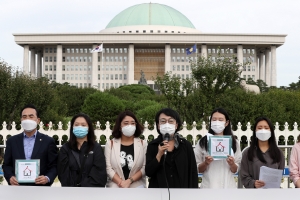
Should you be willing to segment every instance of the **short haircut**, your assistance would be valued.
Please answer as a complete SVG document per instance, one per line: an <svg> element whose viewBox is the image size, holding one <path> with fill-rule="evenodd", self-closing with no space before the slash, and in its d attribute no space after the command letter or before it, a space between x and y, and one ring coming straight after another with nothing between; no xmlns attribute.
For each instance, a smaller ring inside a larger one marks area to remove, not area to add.
<svg viewBox="0 0 300 200"><path fill-rule="evenodd" d="M83 113L78 113L80 114L77 114L72 118L70 128L70 129L69 148L74 150L78 150L77 143L77 139L73 132L73 127L76 119L80 117L84 118L86 121L88 125L87 144L88 142L88 152L84 152L87 153L90 151L92 151L95 143L95 137L94 128L91 120L89 116Z"/></svg>
<svg viewBox="0 0 300 200"><path fill-rule="evenodd" d="M161 134L159 128L158 129L159 121L159 116L162 114L164 114L171 117L175 119L177 124L178 124L177 129L176 128L175 133L179 131L182 125L182 124L179 114L174 110L170 108L164 108L157 112L157 113L155 117L156 127L158 133Z"/></svg>
<svg viewBox="0 0 300 200"><path fill-rule="evenodd" d="M37 108L32 104L28 104L26 105L22 108L20 112L20 116L22 117L22 113L25 109L30 108L34 109L36 111L36 115L38 119L39 117L39 112Z"/></svg>
<svg viewBox="0 0 300 200"><path fill-rule="evenodd" d="M120 113L117 118L112 132L113 137L119 139L117 138L121 138L122 134L121 127L121 123L126 116L132 117L134 120L136 124L136 130L134 134L134 137L139 137L142 133L144 129L144 128L139 122L136 117L131 111L127 110L125 111Z"/></svg>

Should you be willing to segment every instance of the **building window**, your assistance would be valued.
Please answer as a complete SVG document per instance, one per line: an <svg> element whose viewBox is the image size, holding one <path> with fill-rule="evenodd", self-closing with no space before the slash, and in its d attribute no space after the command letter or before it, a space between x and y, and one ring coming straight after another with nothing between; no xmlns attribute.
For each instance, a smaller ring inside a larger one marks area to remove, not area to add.
<svg viewBox="0 0 300 200"><path fill-rule="evenodd" d="M76 56L75 58L75 62L78 62L78 57Z"/></svg>
<svg viewBox="0 0 300 200"><path fill-rule="evenodd" d="M92 62L92 57L91 56L89 57L88 58L89 61L87 62Z"/></svg>
<svg viewBox="0 0 300 200"><path fill-rule="evenodd" d="M49 71L52 71L52 65L49 66Z"/></svg>
<svg viewBox="0 0 300 200"><path fill-rule="evenodd" d="M174 57L172 57L172 62L176 62L176 58Z"/></svg>
<svg viewBox="0 0 300 200"><path fill-rule="evenodd" d="M87 80L87 74L84 74L84 80Z"/></svg>
<svg viewBox="0 0 300 200"><path fill-rule="evenodd" d="M252 71L255 71L255 66L252 66Z"/></svg>
<svg viewBox="0 0 300 200"><path fill-rule="evenodd" d="M123 53L123 49L121 47L119 50L120 53Z"/></svg>
<svg viewBox="0 0 300 200"><path fill-rule="evenodd" d="M118 74L115 74L115 80L118 80Z"/></svg>
<svg viewBox="0 0 300 200"><path fill-rule="evenodd" d="M177 65L177 71L180 71L180 65Z"/></svg>
<svg viewBox="0 0 300 200"><path fill-rule="evenodd" d="M91 71L91 66L88 66L88 71Z"/></svg>
<svg viewBox="0 0 300 200"><path fill-rule="evenodd" d="M78 80L78 74L75 74L75 80ZM77 86L78 86L78 85L77 84Z"/></svg>
<svg viewBox="0 0 300 200"><path fill-rule="evenodd" d="M65 65L62 66L62 71L65 71Z"/></svg>
<svg viewBox="0 0 300 200"><path fill-rule="evenodd" d="M48 65L45 65L45 71L48 71Z"/></svg>
<svg viewBox="0 0 300 200"><path fill-rule="evenodd" d="M172 53L176 53L176 49L174 48L172 48Z"/></svg>
<svg viewBox="0 0 300 200"><path fill-rule="evenodd" d="M102 70L101 69L101 66L99 64L98 66L98 71Z"/></svg>
<svg viewBox="0 0 300 200"><path fill-rule="evenodd" d="M176 66L174 64L173 66L173 71L177 70L176 69Z"/></svg>
<svg viewBox="0 0 300 200"><path fill-rule="evenodd" d="M91 75L88 75L88 80L91 80Z"/></svg>
<svg viewBox="0 0 300 200"><path fill-rule="evenodd" d="M67 48L66 51L68 53L70 53L70 48Z"/></svg>
<svg viewBox="0 0 300 200"><path fill-rule="evenodd" d="M243 75L243 77L246 81L246 75Z"/></svg>
<svg viewBox="0 0 300 200"><path fill-rule="evenodd" d="M119 74L119 80L122 80L122 74Z"/></svg>
<svg viewBox="0 0 300 200"><path fill-rule="evenodd" d="M56 74L54 74L53 77L54 80L56 80Z"/></svg>
<svg viewBox="0 0 300 200"><path fill-rule="evenodd" d="M124 53L127 53L127 48L124 48Z"/></svg>
<svg viewBox="0 0 300 200"><path fill-rule="evenodd" d="M124 57L124 62L127 62L127 56Z"/></svg>
<svg viewBox="0 0 300 200"><path fill-rule="evenodd" d="M255 49L252 49L252 54L255 54Z"/></svg>
<svg viewBox="0 0 300 200"><path fill-rule="evenodd" d="M211 54L211 49L207 49L208 54Z"/></svg>
<svg viewBox="0 0 300 200"><path fill-rule="evenodd" d="M74 48L71 48L71 53L75 53L75 52Z"/></svg>
<svg viewBox="0 0 300 200"><path fill-rule="evenodd" d="M101 60L101 57L99 55L98 57L98 62L102 61Z"/></svg>
<svg viewBox="0 0 300 200"><path fill-rule="evenodd" d="M189 74L186 74L186 79L189 79Z"/></svg>
<svg viewBox="0 0 300 200"><path fill-rule="evenodd" d="M45 53L48 53L48 48L45 48Z"/></svg>
<svg viewBox="0 0 300 200"><path fill-rule="evenodd" d="M54 62L56 62L56 56L54 56Z"/></svg>
<svg viewBox="0 0 300 200"><path fill-rule="evenodd" d="M112 66L110 66L110 71L113 71L114 69L114 67Z"/></svg>
<svg viewBox="0 0 300 200"><path fill-rule="evenodd" d="M88 49L86 48L84 48L84 53L88 53Z"/></svg>
<svg viewBox="0 0 300 200"><path fill-rule="evenodd" d="M191 70L189 69L189 65L186 65L186 71L187 71Z"/></svg>
<svg viewBox="0 0 300 200"><path fill-rule="evenodd" d="M252 75L252 80L255 81L255 75Z"/></svg>
<svg viewBox="0 0 300 200"><path fill-rule="evenodd" d="M180 57L177 57L177 60L175 61L180 62Z"/></svg>
<svg viewBox="0 0 300 200"><path fill-rule="evenodd" d="M183 64L181 67L181 71L185 71L185 66Z"/></svg>
<svg viewBox="0 0 300 200"><path fill-rule="evenodd" d="M53 71L56 71L56 65L54 65Z"/></svg>
<svg viewBox="0 0 300 200"><path fill-rule="evenodd" d="M106 74L106 80L109 80L109 74Z"/></svg>
<svg viewBox="0 0 300 200"><path fill-rule="evenodd" d="M112 73L110 76L110 80L114 80L114 77Z"/></svg>
<svg viewBox="0 0 300 200"><path fill-rule="evenodd" d="M46 56L45 58L45 62L48 62L48 57Z"/></svg>
<svg viewBox="0 0 300 200"><path fill-rule="evenodd" d="M124 66L124 71L127 71L127 66Z"/></svg>
<svg viewBox="0 0 300 200"><path fill-rule="evenodd" d="M127 74L124 74L124 80L127 80Z"/></svg>
<svg viewBox="0 0 300 200"><path fill-rule="evenodd" d="M248 66L248 71L251 71L251 66Z"/></svg>

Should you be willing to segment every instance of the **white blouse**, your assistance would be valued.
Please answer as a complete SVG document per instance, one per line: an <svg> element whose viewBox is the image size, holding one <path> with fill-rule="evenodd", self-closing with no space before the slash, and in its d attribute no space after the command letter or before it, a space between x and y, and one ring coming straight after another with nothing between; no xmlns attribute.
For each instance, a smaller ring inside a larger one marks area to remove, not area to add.
<svg viewBox="0 0 300 200"><path fill-rule="evenodd" d="M206 169L203 173L202 182L200 188L214 188L218 189L227 188L237 188L237 185L233 175L235 174L231 172L230 167L227 162L225 158L221 160L214 160L208 165ZM205 156L209 156L208 152L203 148L201 148L199 144L200 140L199 140L194 149L196 160L197 166L197 170L199 165L205 161ZM238 141L236 143L236 147L237 149L233 156L235 160L235 164L239 167L240 163L241 163L242 155Z"/></svg>

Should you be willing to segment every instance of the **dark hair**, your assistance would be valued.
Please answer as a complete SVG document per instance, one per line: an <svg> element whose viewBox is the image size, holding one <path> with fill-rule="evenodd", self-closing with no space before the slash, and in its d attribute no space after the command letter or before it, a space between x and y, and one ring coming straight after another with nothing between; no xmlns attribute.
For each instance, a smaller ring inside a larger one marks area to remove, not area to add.
<svg viewBox="0 0 300 200"><path fill-rule="evenodd" d="M234 152L235 153L237 149L236 140L235 136L233 134L231 127L231 122L228 113L222 108L218 108L214 110L213 110L210 116L209 131L211 134L215 135L215 132L211 129L211 125L212 115L217 112L223 114L225 117L227 123L228 120L228 124L229 125L225 126L224 132L223 130L223 135L230 135L232 139L232 148ZM199 143L200 147L205 148L206 151L208 151L208 147L207 145L208 141L207 140L207 136L204 136L200 141Z"/></svg>
<svg viewBox="0 0 300 200"><path fill-rule="evenodd" d="M261 162L266 163L266 161L263 156L261 151L258 145L258 140L256 137L256 130L257 124L261 121L266 121L268 124L270 128L271 133L271 137L268 139L270 156L273 159L273 163L279 163L281 160L281 155L282 155L280 151L281 151L278 147L276 143L275 133L274 131L274 127L272 123L268 118L264 117L258 117L256 120L256 121L253 128L252 140L248 151L248 159L249 161L253 161L253 159L256 155Z"/></svg>
<svg viewBox="0 0 300 200"><path fill-rule="evenodd" d="M22 112L27 108L31 108L35 110L36 111L36 115L38 119L39 117L39 112L37 108L32 104L29 104L25 105L21 110L20 115L22 118Z"/></svg>
<svg viewBox="0 0 300 200"><path fill-rule="evenodd" d="M155 117L156 127L158 133L161 134L159 128L158 129L159 121L159 117L162 113L175 119L177 124L178 124L177 129L176 128L175 133L179 131L182 125L182 122L181 122L179 114L174 110L170 108L164 108L157 112L157 113Z"/></svg>
<svg viewBox="0 0 300 200"><path fill-rule="evenodd" d="M297 137L297 143L299 143L300 141L300 133Z"/></svg>
<svg viewBox="0 0 300 200"><path fill-rule="evenodd" d="M70 129L69 148L74 150L78 150L77 145L77 139L73 132L73 126L77 118L81 117L85 119L88 125L87 144L88 142L88 152L84 152L87 153L93 149L95 142L95 136L94 129L92 123L92 122L89 116L83 113L78 113L80 114L77 114L72 118L70 128Z"/></svg>
<svg viewBox="0 0 300 200"><path fill-rule="evenodd" d="M132 117L134 120L136 124L136 130L134 134L134 137L139 137L142 133L144 129L144 128L139 122L136 117L131 111L127 110L125 111L120 113L117 118L112 133L113 137L119 139L117 138L121 138L122 134L121 127L121 123L126 116Z"/></svg>

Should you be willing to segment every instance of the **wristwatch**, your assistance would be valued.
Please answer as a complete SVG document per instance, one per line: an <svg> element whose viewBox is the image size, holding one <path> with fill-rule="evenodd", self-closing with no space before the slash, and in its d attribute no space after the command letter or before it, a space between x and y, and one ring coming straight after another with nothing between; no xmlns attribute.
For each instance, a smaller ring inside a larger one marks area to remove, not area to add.
<svg viewBox="0 0 300 200"><path fill-rule="evenodd" d="M131 182L131 185L134 181L135 180L131 177L129 178Z"/></svg>

